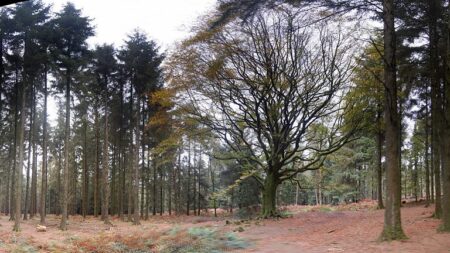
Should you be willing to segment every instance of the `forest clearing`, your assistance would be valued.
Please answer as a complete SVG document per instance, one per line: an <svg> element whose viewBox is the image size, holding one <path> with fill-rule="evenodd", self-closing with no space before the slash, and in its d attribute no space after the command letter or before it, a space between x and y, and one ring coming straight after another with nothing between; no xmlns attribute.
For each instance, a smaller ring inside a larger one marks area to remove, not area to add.
<svg viewBox="0 0 450 253"><path fill-rule="evenodd" d="M382 242L378 240L378 234L383 224L383 210L377 210L375 201L363 200L363 202L339 206L290 206L283 208L286 217L276 220L246 219L242 220L231 214L223 212L216 218L210 215L170 217L166 215L152 217L137 227L116 219L112 220L113 225L108 225L92 217L88 217L84 222L81 216L73 216L70 221L71 232L63 232L58 229L58 217L48 216L48 231L39 233L35 231L39 220L29 220L23 224L23 231L16 237L10 233L7 217L0 219L0 252L96 252L100 253L117 252L234 252L262 252L266 253L277 252L408 252L412 253L431 252L450 252L450 242L449 235L436 232L439 221L431 217L433 206L424 207L423 203L408 202L402 209L402 221L409 239L395 242ZM216 239L220 242L211 240L210 233L222 234L224 238L233 234L232 239Z"/></svg>
<svg viewBox="0 0 450 253"><path fill-rule="evenodd" d="M450 252L450 0L131 0L127 1L91 0L11 0L0 3L0 214L0 252L154 252L171 253L274 252Z"/></svg>

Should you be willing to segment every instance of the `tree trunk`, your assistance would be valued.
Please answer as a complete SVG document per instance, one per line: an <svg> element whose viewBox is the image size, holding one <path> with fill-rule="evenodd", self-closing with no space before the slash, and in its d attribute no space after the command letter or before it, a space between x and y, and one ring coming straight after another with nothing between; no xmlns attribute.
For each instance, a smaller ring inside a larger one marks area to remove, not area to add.
<svg viewBox="0 0 450 253"><path fill-rule="evenodd" d="M278 185L279 184L276 176L274 172L269 171L264 181L263 195L262 206L261 214L263 218L267 218L274 217L278 216L278 213L276 209L276 193Z"/></svg>
<svg viewBox="0 0 450 253"><path fill-rule="evenodd" d="M30 171L32 155L31 154L32 148L31 150L32 144L32 139L33 119L33 108L30 108L30 121L28 135L28 152L27 150L28 155L27 164L26 175L25 196L25 208L23 216L23 220L28 220L28 213L30 205L29 196L30 176Z"/></svg>
<svg viewBox="0 0 450 253"><path fill-rule="evenodd" d="M111 180L110 187L111 207L111 211L110 215L113 216L117 213L117 196L116 192L117 186L117 169L116 165L117 159L117 138L114 138L113 152L112 163Z"/></svg>
<svg viewBox="0 0 450 253"><path fill-rule="evenodd" d="M194 153L193 164L193 200L192 198L193 205L193 212L195 216L197 213L197 200L196 202L197 194L197 185L196 180L198 177L197 172L198 166L197 159L196 144L194 141L193 149Z"/></svg>
<svg viewBox="0 0 450 253"><path fill-rule="evenodd" d="M36 92L34 92L33 95L33 119L32 142L33 151L32 172L31 190L30 209L30 218L32 218L36 215L37 209L37 146L38 126L36 118L37 111L36 108Z"/></svg>
<svg viewBox="0 0 450 253"><path fill-rule="evenodd" d="M152 210L152 215L156 215L157 197L156 189L157 185L157 167L156 162L153 162L153 181L152 198L152 203L153 201Z"/></svg>
<svg viewBox="0 0 450 253"><path fill-rule="evenodd" d="M201 171L200 162L198 165L198 179L197 177L198 185L198 194L197 199L198 197L197 202L198 200L197 205L197 215L200 216L201 208L201 180L200 182L201 178ZM200 158L198 159L201 159L201 155L200 153Z"/></svg>
<svg viewBox="0 0 450 253"><path fill-rule="evenodd" d="M18 79L18 69L16 66L15 75L15 92L16 102L15 106L14 125L14 144L12 159L12 168L11 177L10 200L10 221L16 220L15 219L15 201L16 193L15 195L16 183L16 174L17 160L16 162L17 155L17 151L18 127L18 123L19 103L20 99Z"/></svg>
<svg viewBox="0 0 450 253"><path fill-rule="evenodd" d="M431 146L430 161L431 159L430 166L431 164L430 173L430 188L431 192L430 194L431 200L430 198L431 203L434 203L435 199L435 195L434 178L434 162L433 164L434 158L433 150L432 146L433 142L431 140Z"/></svg>
<svg viewBox="0 0 450 253"><path fill-rule="evenodd" d="M69 179L69 163L70 127L70 74L68 71L67 75L66 86L66 111L65 128L64 151L64 159L63 182L63 187L62 192L63 194L61 202L62 216L61 218L60 229L64 231L67 230L68 207Z"/></svg>
<svg viewBox="0 0 450 253"><path fill-rule="evenodd" d="M37 184L37 147L36 142L37 130L36 113L37 115L36 108L36 91L33 85L32 92L32 96L31 115L30 121L30 131L32 151L32 160L31 173L32 171L31 180L31 184L29 210L30 218L33 218L36 212ZM27 213L27 211L24 212ZM25 218L25 213L24 216Z"/></svg>
<svg viewBox="0 0 450 253"><path fill-rule="evenodd" d="M13 167L15 164L15 159L12 155L16 153L13 151L14 147L15 137L11 138L11 142L9 146L8 157L7 175L5 187L6 187L5 209L5 214L10 214L11 207L10 204L11 204L10 199L10 187L11 177L15 176L10 174L14 171Z"/></svg>
<svg viewBox="0 0 450 253"><path fill-rule="evenodd" d="M439 0L429 0L430 8L430 14L429 12L430 20L429 27L430 59L431 95L432 117L432 142L433 164L435 180L435 190L436 194L435 201L435 217L440 218L441 216L441 203L440 174L441 151L440 130L442 129L441 118L442 113L441 108L441 95L438 68L439 70L439 58L438 60L439 53L438 49L439 39L437 31L437 21Z"/></svg>
<svg viewBox="0 0 450 253"><path fill-rule="evenodd" d="M119 128L120 126L119 135L119 148L118 146L119 152L118 168L119 178L119 190L117 191L118 197L117 195L118 201L118 216L124 221L124 203L125 193L124 195L125 189L125 173L124 158L123 146L124 124L124 86L121 81L119 85L120 95L120 107L119 111L120 115L120 119Z"/></svg>
<svg viewBox="0 0 450 253"><path fill-rule="evenodd" d="M395 240L405 238L401 223L401 215L400 211L401 203L401 179L400 156L400 123L398 111L397 82L396 84L396 46L394 16L394 0L383 0L384 42L384 60L385 64L384 69L385 93L385 122L386 144L386 178L387 184L384 223L384 227L381 236L381 240Z"/></svg>
<svg viewBox="0 0 450 253"><path fill-rule="evenodd" d="M94 217L98 216L99 203L100 187L100 135L99 116L98 109L96 103L94 110L95 120L95 133L96 143L95 162L94 183L94 195L93 199L94 203Z"/></svg>
<svg viewBox="0 0 450 253"><path fill-rule="evenodd" d="M117 191L119 192L119 216L123 222L125 219L124 210L125 210L126 182L126 166L124 158L125 158L125 155L122 151L121 154L121 159L120 157L121 164L120 175L120 180L121 190Z"/></svg>
<svg viewBox="0 0 450 253"><path fill-rule="evenodd" d="M109 143L109 135L108 112L108 108L107 101L109 98L106 94L105 98L104 114L105 112L104 119L104 135L103 152L102 169L101 174L102 172L102 197L101 214L101 218L105 224L111 224L109 218L108 210L109 208L109 186L108 182L109 166L109 151L108 147Z"/></svg>
<svg viewBox="0 0 450 253"><path fill-rule="evenodd" d="M380 128L377 134L377 142L376 140L377 148L377 193L378 205L378 209L384 209L383 198L382 185L383 177L382 154L383 138L383 134Z"/></svg>
<svg viewBox="0 0 450 253"><path fill-rule="evenodd" d="M412 177L413 179L413 192L415 200L416 203L418 200L418 187L419 189L418 180L419 168L418 164L418 160L417 153L414 158L414 168Z"/></svg>
<svg viewBox="0 0 450 253"><path fill-rule="evenodd" d="M24 127L26 118L25 115L25 98L26 100L25 92L26 94L25 88L25 84L22 84L20 90L21 97L20 102L20 120L18 132L18 136L19 154L17 167L15 170L16 173L15 178L16 183L15 196L14 195L15 201L15 215L13 231L18 232L20 229L21 210L21 206L22 178L22 173L24 165Z"/></svg>
<svg viewBox="0 0 450 253"><path fill-rule="evenodd" d="M150 147L148 144L147 149L147 169L146 173L147 175L145 185L146 183L146 194L145 211L145 220L148 220L149 216L150 200L150 167L151 162L150 157Z"/></svg>
<svg viewBox="0 0 450 253"><path fill-rule="evenodd" d="M186 213L189 217L190 211L190 189L191 171L191 141L189 137L188 142L188 171L187 188L187 192L186 190L187 195L186 202L187 200L186 206L187 204Z"/></svg>
<svg viewBox="0 0 450 253"><path fill-rule="evenodd" d="M450 232L450 128L449 130L450 124L447 123L446 125L444 137L445 141L444 142L444 154L442 171L443 181L443 186L442 191L443 189L442 206L442 223L438 230ZM450 111L450 107L448 104L446 113L450 120L450 115L449 109ZM450 96L450 87L447 87L448 91Z"/></svg>
<svg viewBox="0 0 450 253"><path fill-rule="evenodd" d="M133 148L134 152L133 163L133 192L134 196L133 200L134 204L134 214L133 225L140 225L139 202L139 184L140 180L139 173L139 158L140 136L140 129L139 125L140 121L140 105L139 101L138 94L136 94L137 100L135 114L134 125L134 129L135 133L134 134L135 142Z"/></svg>
<svg viewBox="0 0 450 253"><path fill-rule="evenodd" d="M182 184L181 177L181 165L182 167L181 160L181 156L182 150L181 146L183 146L180 144L178 152L178 161L176 177L177 177L176 197L175 206L176 204L176 210L177 214L181 214L181 204L182 206L181 199L181 182Z"/></svg>
<svg viewBox="0 0 450 253"><path fill-rule="evenodd" d="M55 211L56 215L60 215L61 211L61 204L62 206L61 199L62 186L61 179L61 173L63 165L62 164L62 156L61 145L59 145L58 150L58 157L57 176L57 190L56 204ZM58 141L62 142L62 140L60 140Z"/></svg>
<svg viewBox="0 0 450 253"><path fill-rule="evenodd" d="M129 222L132 221L132 214L133 200L135 180L134 175L134 171L135 161L134 163L135 155L135 145L133 145L133 135L135 131L134 127L135 127L134 118L133 109L133 102L134 104L133 95L133 88L131 85L130 94L130 109L129 113L130 117L131 133L130 146L129 144L130 150L130 155L129 160L130 160L127 165L128 169L127 173L128 181L128 206L127 219Z"/></svg>
<svg viewBox="0 0 450 253"><path fill-rule="evenodd" d="M45 65L44 76L44 93L43 126L43 142L42 146L43 150L42 165L41 187L40 204L40 224L45 226L46 224L45 216L46 216L46 204L47 182L47 65Z"/></svg>
<svg viewBox="0 0 450 253"><path fill-rule="evenodd" d="M444 149L443 160L444 162L442 168L443 183L442 214L442 223L439 229L442 231L450 232L450 149L450 92L450 26L450 17L447 16L447 28L443 31L446 31L445 41L446 43L445 65L444 84L444 122L445 124L443 128L444 134L442 142L444 143ZM450 14L450 5L447 10L447 14Z"/></svg>
<svg viewBox="0 0 450 253"><path fill-rule="evenodd" d="M160 214L162 217L164 210L164 201L163 194L164 178L162 169L161 166L159 170L160 174Z"/></svg>
<svg viewBox="0 0 450 253"><path fill-rule="evenodd" d="M88 196L88 175L87 158L88 154L87 145L87 110L86 110L83 121L84 127L84 132L83 153L83 170L82 179L83 183L82 198L82 214L84 220L86 218L88 205L87 206Z"/></svg>
<svg viewBox="0 0 450 253"><path fill-rule="evenodd" d="M429 126L428 105L428 95L427 93L426 100L426 112L425 123L425 154L424 158L425 168L425 181L426 201L426 206L428 207L430 203L431 199L430 186L430 178L429 157Z"/></svg>
<svg viewBox="0 0 450 253"><path fill-rule="evenodd" d="M168 212L170 216L172 213L172 189L174 189L175 185L174 167L171 163L170 170L168 173L169 175L168 174L169 179L167 183L168 187Z"/></svg>

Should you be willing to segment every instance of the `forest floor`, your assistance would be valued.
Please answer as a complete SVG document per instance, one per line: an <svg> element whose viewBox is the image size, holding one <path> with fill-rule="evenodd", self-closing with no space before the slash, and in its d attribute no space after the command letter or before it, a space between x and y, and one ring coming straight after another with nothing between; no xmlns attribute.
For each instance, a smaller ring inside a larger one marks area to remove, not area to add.
<svg viewBox="0 0 450 253"><path fill-rule="evenodd" d="M402 208L402 225L409 239L395 242L381 242L377 240L383 226L383 210L376 210L376 202L364 201L359 203L340 206L296 206L286 207L283 212L290 217L277 220L242 220L225 213L216 218L209 216L154 216L137 227L115 218L112 221L113 226L107 225L92 216L85 220L78 216L70 217L68 231L58 230L59 217L49 215L48 220L47 232L36 232L38 217L22 223L22 230L18 233L11 232L12 225L7 216L0 216L0 252L149 252L282 252L413 252L450 252L450 235L436 232L440 221L432 218L433 206L425 207L423 203L407 203Z"/></svg>

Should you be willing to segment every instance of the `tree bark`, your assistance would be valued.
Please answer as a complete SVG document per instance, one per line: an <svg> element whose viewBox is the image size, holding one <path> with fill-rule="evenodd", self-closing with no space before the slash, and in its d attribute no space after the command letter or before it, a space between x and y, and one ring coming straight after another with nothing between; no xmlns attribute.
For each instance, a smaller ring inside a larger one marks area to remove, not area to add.
<svg viewBox="0 0 450 253"><path fill-rule="evenodd" d="M44 74L44 93L43 126L43 142L42 146L43 150L41 178L41 185L40 206L40 225L46 225L46 219L45 221L46 211L46 204L47 182L47 65L45 65Z"/></svg>
<svg viewBox="0 0 450 253"><path fill-rule="evenodd" d="M383 135L380 130L377 134L377 193L378 205L378 209L384 209L383 199L382 186L383 176L382 178L383 173L382 158L382 151L383 139Z"/></svg>
<svg viewBox="0 0 450 253"><path fill-rule="evenodd" d="M141 173L142 171L141 180L141 186L140 207L140 216L142 220L144 218L145 210L144 211L145 205L145 195L146 185L145 181L147 176L145 172L145 145L144 141L145 137L145 119L146 121L145 112L145 99L143 99L142 102L142 112L143 112L141 124L142 123L141 127L142 129L141 154Z"/></svg>
<svg viewBox="0 0 450 253"><path fill-rule="evenodd" d="M381 236L381 240L396 240L405 238L401 223L401 215L400 211L401 203L401 179L400 156L400 121L398 111L398 104L396 74L396 44L394 18L394 0L383 0L384 46L384 60L385 104L385 123L386 145L386 178L387 184L384 223L384 227Z"/></svg>
<svg viewBox="0 0 450 253"><path fill-rule="evenodd" d="M12 167L11 177L10 200L10 221L16 220L15 219L15 200L16 196L15 192L16 186L16 174L17 160L16 162L17 154L17 146L18 132L19 103L20 99L18 79L18 67L16 67L15 72L15 93L16 101L14 114L14 143L13 154L11 158L12 160L12 164L11 169Z"/></svg>
<svg viewBox="0 0 450 253"><path fill-rule="evenodd" d="M426 202L426 206L428 207L430 203L431 199L430 186L430 178L429 157L429 126L428 105L428 95L427 93L426 100L426 107L425 128L425 153L424 157L425 169L425 182Z"/></svg>
<svg viewBox="0 0 450 253"><path fill-rule="evenodd" d="M442 214L442 225L438 228L442 231L450 232L450 149L450 92L450 26L450 18L448 14L450 14L450 6L448 6L447 9L447 26L445 30L446 32L445 40L446 44L445 62L444 85L444 119L445 125L443 129L444 133L444 137L442 141L444 144L444 156L442 169L443 175L443 183Z"/></svg>
<svg viewBox="0 0 450 253"><path fill-rule="evenodd" d="M30 218L32 218L36 215L37 209L37 146L38 126L36 117L37 113L36 106L37 101L36 100L36 91L34 91L33 94L33 118L32 141L33 152L32 154L33 158L32 163L32 172L31 189L30 210Z"/></svg>
<svg viewBox="0 0 450 253"><path fill-rule="evenodd" d="M415 200L415 202L418 202L418 193L419 187L418 176L419 172L418 159L417 154L415 154L414 161L414 168L412 177L413 181L413 193Z"/></svg>
<svg viewBox="0 0 450 253"><path fill-rule="evenodd" d="M102 195L101 218L105 224L111 224L109 217L108 211L109 207L109 187L108 183L109 165L109 152L108 148L109 144L109 134L108 111L108 106L107 101L109 98L106 94L105 98L104 114L105 112L104 119L104 138L103 149L102 172Z"/></svg>
<svg viewBox="0 0 450 253"><path fill-rule="evenodd" d="M83 121L84 127L84 131L83 152L83 170L82 179L83 183L82 198L82 214L84 220L86 218L88 205L87 206L88 196L88 167L87 158L88 154L87 145L87 110L86 110Z"/></svg>
<svg viewBox="0 0 450 253"><path fill-rule="evenodd" d="M276 174L273 172L269 171L264 181L263 194L262 207L261 214L263 218L267 218L274 217L278 216L278 213L276 209L276 193L279 182L278 182Z"/></svg>
<svg viewBox="0 0 450 253"><path fill-rule="evenodd" d="M188 138L188 170L187 175L188 173L187 185L187 189L186 193L187 195L186 202L187 207L186 208L186 213L188 217L190 213L190 189L191 171L191 141L189 137Z"/></svg>
<svg viewBox="0 0 450 253"><path fill-rule="evenodd" d="M130 156L129 160L130 160L127 165L128 169L127 173L128 181L128 206L127 218L129 222L133 220L132 207L134 206L133 202L134 188L135 183L134 180L135 180L134 175L134 169L135 149L133 143L133 134L135 125L134 120L135 115L133 113L133 102L134 104L133 95L133 88L131 85L130 94L130 112L129 110L130 119L131 131L130 129L131 134L130 145L129 144L130 150Z"/></svg>
<svg viewBox="0 0 450 253"><path fill-rule="evenodd" d="M95 121L95 133L96 143L95 162L94 183L94 199L93 197L94 205L94 217L98 216L99 205L100 185L100 136L99 115L97 106L96 104L94 109Z"/></svg>
<svg viewBox="0 0 450 253"><path fill-rule="evenodd" d="M29 196L30 176L30 171L32 155L31 154L32 148L31 150L32 144L32 139L33 119L33 108L30 108L30 121L28 135L28 152L27 150L28 155L27 164L26 175L25 196L25 205L23 217L23 220L28 220L28 213L30 204L29 201Z"/></svg>
<svg viewBox="0 0 450 253"><path fill-rule="evenodd" d="M21 204L22 180L22 174L24 163L24 127L26 118L25 115L25 105L26 95L25 84L22 84L20 90L21 99L20 100L20 120L18 132L18 136L19 154L17 167L15 170L16 173L15 178L16 183L15 196L14 195L15 201L15 215L13 231L17 232L20 231L21 208Z"/></svg>
<svg viewBox="0 0 450 253"><path fill-rule="evenodd" d="M62 216L61 218L60 229L64 231L67 230L68 207L69 179L69 163L70 133L70 80L71 78L69 70L67 74L66 87L66 111L65 128L64 151L64 160L63 181L63 185L62 194L63 194L61 202Z"/></svg>
<svg viewBox="0 0 450 253"><path fill-rule="evenodd" d="M160 216L162 216L164 211L164 197L163 193L164 179L163 170L160 166L159 170L160 178L160 200L159 198L160 202L159 208L160 206Z"/></svg>
<svg viewBox="0 0 450 253"><path fill-rule="evenodd" d="M133 192L134 196L133 200L134 204L134 214L133 225L140 225L139 202L139 184L140 180L139 175L139 158L140 136L140 126L139 128L140 120L140 103L138 97L136 93L137 102L136 105L137 107L135 111L134 128L134 134L135 142L133 148L134 152L133 161Z"/></svg>
<svg viewBox="0 0 450 253"><path fill-rule="evenodd" d="M429 15L430 19L429 23L430 63L431 91L432 123L432 142L433 164L435 184L435 212L434 214L437 219L441 217L441 196L440 178L441 156L441 150L442 144L440 140L441 138L441 132L442 126L441 117L442 113L441 108L442 105L441 100L441 92L439 78L439 48L438 50L439 39L437 29L437 21L439 0L429 0L429 7L430 11Z"/></svg>
<svg viewBox="0 0 450 253"><path fill-rule="evenodd" d="M111 210L110 215L113 216L117 213L117 195L116 191L117 187L117 169L116 165L117 159L117 138L114 138L113 152L112 163L111 179L110 188L111 206Z"/></svg>

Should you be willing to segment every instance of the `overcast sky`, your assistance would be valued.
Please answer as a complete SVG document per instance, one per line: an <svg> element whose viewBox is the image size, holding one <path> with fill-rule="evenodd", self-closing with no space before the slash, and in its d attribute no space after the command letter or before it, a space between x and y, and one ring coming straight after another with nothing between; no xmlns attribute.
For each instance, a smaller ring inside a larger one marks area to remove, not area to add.
<svg viewBox="0 0 450 253"><path fill-rule="evenodd" d="M95 27L96 35L88 40L91 45L106 43L113 43L117 46L121 46L125 38L133 29L138 28L144 31L164 49L168 48L174 42L185 38L188 33L191 26L197 19L200 15L204 14L215 6L216 0L72 0L76 7L82 9L83 15L93 19L92 23ZM45 3L53 5L53 11L59 11L67 1L59 0L43 0Z"/></svg>
<svg viewBox="0 0 450 253"><path fill-rule="evenodd" d="M83 15L90 17L95 28L96 35L87 40L91 46L104 43L113 44L117 47L121 46L123 42L132 31L137 28L147 33L150 39L154 40L163 50L169 49L176 42L181 40L189 35L190 28L201 15L205 14L215 6L216 0L72 0L76 7L82 10ZM49 121L51 125L55 125L57 117L57 106L53 97L49 97ZM57 0L43 0L45 3L53 5L53 11L58 12L67 1Z"/></svg>

